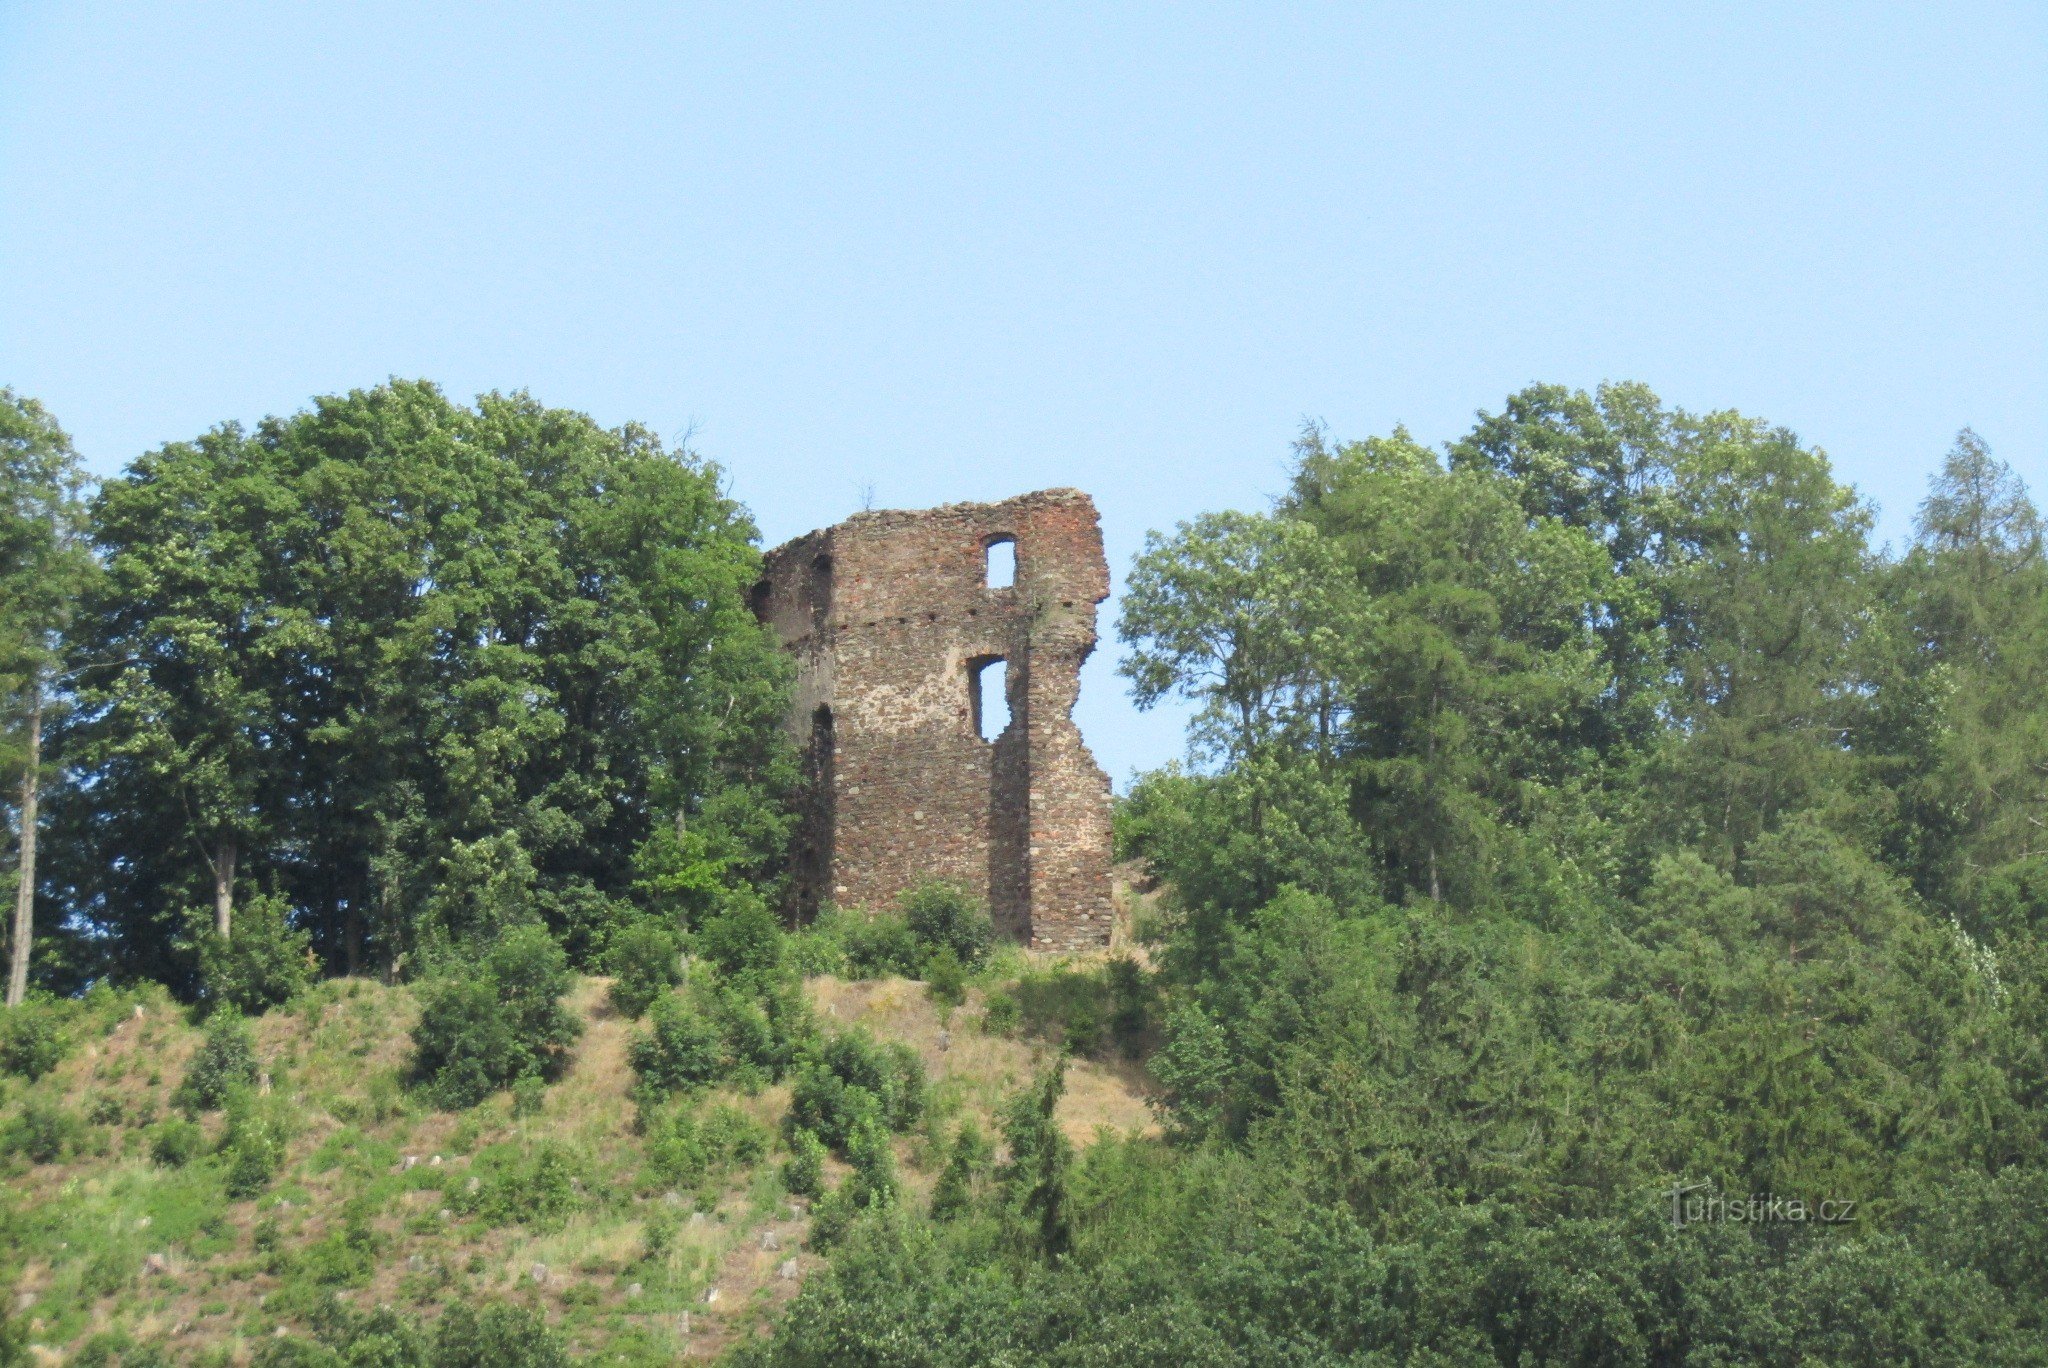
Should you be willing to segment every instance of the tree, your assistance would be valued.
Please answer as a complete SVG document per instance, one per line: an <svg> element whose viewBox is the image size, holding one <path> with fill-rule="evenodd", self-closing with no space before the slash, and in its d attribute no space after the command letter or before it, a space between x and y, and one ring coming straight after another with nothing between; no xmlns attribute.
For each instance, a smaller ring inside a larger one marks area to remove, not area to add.
<svg viewBox="0 0 2048 1368"><path fill-rule="evenodd" d="M59 669L75 597L92 567L81 540L83 474L69 438L37 401L0 388L0 688L6 692L9 761L18 767L17 883L5 1004L19 1007L27 992L33 938L45 723L53 680Z"/></svg>
<svg viewBox="0 0 2048 1368"><path fill-rule="evenodd" d="M1864 740L1891 768L1900 807L1888 839L1891 854L1925 895L1936 899L1980 933L2032 931L2048 913L2048 683L2048 566L2042 522L2023 484L1975 433L1962 430L1918 513L1915 545L1888 578L1888 654L1881 661L1880 713Z"/></svg>
<svg viewBox="0 0 2048 1368"><path fill-rule="evenodd" d="M790 820L780 799L796 773L780 724L791 666L747 606L759 559L745 511L723 494L717 469L633 426L612 431L520 395L488 395L466 409L423 382L395 383L317 400L308 411L149 452L101 490L93 516L108 575L82 618L91 658L110 663L82 679L76 778L61 806L84 857L66 871L80 908L124 973L179 966L181 991L197 991L180 910L209 899L225 937L239 896L276 893L330 971L447 959L537 915L584 968L602 964L612 936L648 913L692 919L706 908L669 906L669 886L643 876L663 841L684 843L704 876L692 888L708 906L751 881L771 880Z"/></svg>

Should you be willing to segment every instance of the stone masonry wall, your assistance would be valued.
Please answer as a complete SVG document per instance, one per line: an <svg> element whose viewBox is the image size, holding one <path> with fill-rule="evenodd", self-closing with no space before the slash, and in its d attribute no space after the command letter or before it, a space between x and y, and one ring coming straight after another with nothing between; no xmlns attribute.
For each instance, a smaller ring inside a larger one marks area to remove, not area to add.
<svg viewBox="0 0 2048 1368"><path fill-rule="evenodd" d="M1071 719L1082 664L1095 646L1095 608L1108 594L1108 579L1096 509L1080 491L1056 488L995 503L864 513L771 550L753 604L797 659L799 675L789 726L806 756L807 794L794 857L795 912L806 919L824 903L879 910L925 878L955 879L986 900L1001 932L1042 950L1106 945L1111 919L1109 786ZM973 682L982 666L1006 661L1010 725L990 743L979 736ZM1013 541L1016 565L1013 587L987 585L988 547Z"/></svg>

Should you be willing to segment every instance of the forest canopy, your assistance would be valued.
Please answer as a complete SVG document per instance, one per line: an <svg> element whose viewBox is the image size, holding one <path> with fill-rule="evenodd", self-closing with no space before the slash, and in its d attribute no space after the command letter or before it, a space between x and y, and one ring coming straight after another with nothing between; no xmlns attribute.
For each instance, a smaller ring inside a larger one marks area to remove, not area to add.
<svg viewBox="0 0 2048 1368"><path fill-rule="evenodd" d="M786 821L779 798L793 771L779 733L788 665L746 606L759 558L752 521L722 490L720 471L635 426L613 431L521 395L488 395L465 409L426 383L392 382L244 430L233 423L145 454L81 503L75 458L50 422L37 438L64 458L13 462L9 538L54 525L85 551L60 617L33 603L50 719L38 894L36 977L62 991L101 977L163 979L187 997L208 991L200 971L208 945L254 940L234 970L243 989L281 937L327 973L383 971L486 943L512 924L545 923L579 965L595 967L620 929L650 911L650 886L701 911L725 889L771 879ZM0 592L27 597L46 579L31 556L10 555ZM10 422L32 427L40 410L8 395Z"/></svg>

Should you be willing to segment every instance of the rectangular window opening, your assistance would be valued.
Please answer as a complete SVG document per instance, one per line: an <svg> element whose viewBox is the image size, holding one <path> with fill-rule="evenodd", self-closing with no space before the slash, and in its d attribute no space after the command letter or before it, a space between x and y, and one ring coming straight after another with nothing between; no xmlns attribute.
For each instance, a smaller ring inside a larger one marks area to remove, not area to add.
<svg viewBox="0 0 2048 1368"><path fill-rule="evenodd" d="M969 663L971 709L977 734L984 741L993 742L1009 727L1011 716L1007 695L1007 662L1001 657L980 657Z"/></svg>
<svg viewBox="0 0 2048 1368"><path fill-rule="evenodd" d="M1016 548L1014 539L1004 538L989 543L986 548L986 587L991 588L1007 588L1014 586L1016 570Z"/></svg>

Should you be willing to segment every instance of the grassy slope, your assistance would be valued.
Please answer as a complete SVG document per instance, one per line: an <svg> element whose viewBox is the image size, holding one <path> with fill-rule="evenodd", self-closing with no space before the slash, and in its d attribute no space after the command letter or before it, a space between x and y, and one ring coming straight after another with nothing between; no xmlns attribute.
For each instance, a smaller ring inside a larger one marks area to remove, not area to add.
<svg viewBox="0 0 2048 1368"><path fill-rule="evenodd" d="M257 1199L229 1200L212 1159L173 1169L151 1162L150 1144L200 1035L162 995L104 1000L74 1028L70 1056L38 1084L0 1083L0 1126L34 1104L79 1118L72 1154L49 1164L11 1158L8 1178L24 1217L26 1264L15 1302L42 1359L56 1363L104 1333L161 1341L181 1360L245 1363L261 1336L303 1331L308 1309L337 1294L360 1308L386 1303L430 1316L451 1299L505 1298L541 1308L577 1351L635 1363L714 1354L735 1335L763 1327L798 1286L778 1273L794 1257L800 1275L818 1257L803 1250L806 1213L781 1191L779 1152L700 1191L674 1193L644 1168L645 1146L634 1132L625 1046L636 1027L607 1013L603 979L582 982L573 1003L587 1024L572 1067L533 1116L515 1117L507 1094L460 1115L430 1110L400 1085L416 1005L411 991L358 980L332 982L256 1023L260 1058L276 1092L290 1098L297 1130L279 1178ZM951 1014L936 1010L922 986L899 978L852 983L819 977L809 987L827 1026L858 1023L918 1050L935 1084L935 1123L898 1143L909 1200L922 1201L936 1172L934 1140L963 1115L982 1120L1034 1070L1035 1047L977 1031L979 994ZM463 1214L461 1194L477 1173L551 1143L569 1158L576 1193L566 1217L528 1227ZM1133 1068L1085 1061L1073 1065L1060 1119L1082 1144L1101 1127L1136 1131L1152 1124ZM717 1095L774 1128L788 1102L785 1088L750 1097ZM647 1254L649 1218L675 1226L674 1241L660 1258ZM203 1119L211 1139L223 1125L216 1114Z"/></svg>

